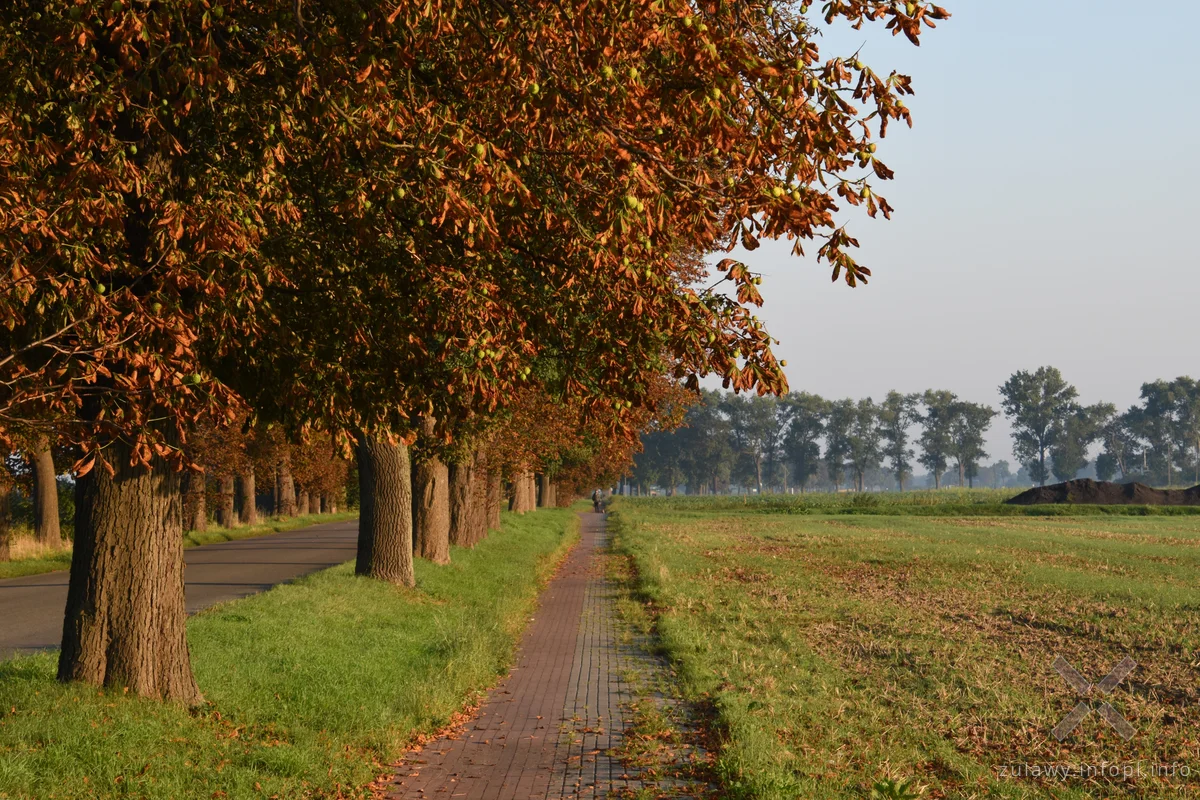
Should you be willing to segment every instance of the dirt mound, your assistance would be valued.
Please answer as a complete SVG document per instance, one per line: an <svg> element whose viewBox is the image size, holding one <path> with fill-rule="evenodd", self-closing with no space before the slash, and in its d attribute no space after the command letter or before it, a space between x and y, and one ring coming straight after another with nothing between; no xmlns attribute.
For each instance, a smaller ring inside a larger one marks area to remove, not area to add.
<svg viewBox="0 0 1200 800"><path fill-rule="evenodd" d="M1160 490L1138 483L1118 483L1082 479L1041 487L1035 487L1007 501L1008 504L1026 505L1071 503L1076 504L1119 505L1200 505L1200 486L1177 490Z"/></svg>

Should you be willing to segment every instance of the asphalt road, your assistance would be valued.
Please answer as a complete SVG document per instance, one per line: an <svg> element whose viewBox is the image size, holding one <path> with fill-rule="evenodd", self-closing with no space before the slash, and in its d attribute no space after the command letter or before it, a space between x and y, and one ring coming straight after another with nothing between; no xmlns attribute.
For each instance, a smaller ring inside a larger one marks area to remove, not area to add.
<svg viewBox="0 0 1200 800"><path fill-rule="evenodd" d="M357 519L321 524L281 533L184 549L186 610L191 614L215 604L257 593L300 576L354 559L357 539ZM60 571L0 581L0 660L19 652L52 649L60 646L69 573Z"/></svg>

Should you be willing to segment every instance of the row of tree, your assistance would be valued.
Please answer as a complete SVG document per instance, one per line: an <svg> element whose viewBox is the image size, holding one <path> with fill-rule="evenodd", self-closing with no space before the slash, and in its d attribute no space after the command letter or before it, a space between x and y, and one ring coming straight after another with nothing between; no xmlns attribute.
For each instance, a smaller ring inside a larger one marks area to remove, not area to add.
<svg viewBox="0 0 1200 800"><path fill-rule="evenodd" d="M986 486L1071 479L1093 462L1090 454L1100 446L1093 465L1100 480L1138 480L1168 486L1185 474L1200 484L1200 382L1186 377L1143 384L1140 403L1119 414L1114 404L1081 405L1076 391L1053 366L1015 373L1000 388L1002 408L1013 427L1014 452L1022 469L1014 476L1005 460L986 467L985 435L998 412L989 406L966 401L943 389L910 394L891 391L881 403L870 398L830 400L803 391L777 397L751 397L707 391L688 412L683 429L648 433L631 475L639 485L660 485L673 492L681 484L698 493L725 491L732 485L762 491L849 486L858 490L882 485L885 472L892 487L905 489L917 463L927 471L934 487L940 487L948 471L960 486L973 486L981 476Z"/></svg>
<svg viewBox="0 0 1200 800"><path fill-rule="evenodd" d="M848 485L862 492L885 464L894 485L903 490L913 474L914 460L927 468L938 484L952 462L961 485L972 485L979 474L985 434L996 412L991 408L959 399L952 392L931 390L917 395L892 392L879 404L870 398L831 400L804 391L775 398L706 392L687 414L684 427L675 431L659 431L643 436L644 451L636 456L633 477L638 483L663 485L673 492L680 483L699 493L720 492L733 484L759 491L799 489L804 492L818 476L835 490Z"/></svg>
<svg viewBox="0 0 1200 800"><path fill-rule="evenodd" d="M244 430L237 427L202 426L193 430L186 448L194 468L182 473L180 510L183 528L204 532L211 521L226 528L256 523L261 513L283 517L312 513L334 513L345 504L349 463L334 450L327 435L316 435L301 443L287 443L278 428ZM8 486L10 491L0 491L0 516L28 526L37 541L51 546L70 536L74 505L72 497L60 498L60 474L68 471L79 455L70 448L50 446L51 438L42 434L5 459L6 474L0 468L0 486ZM9 556L11 526L0 524L0 561ZM71 511L67 527L60 523L60 510L64 505ZM12 510L27 506L27 512L20 519Z"/></svg>
<svg viewBox="0 0 1200 800"><path fill-rule="evenodd" d="M292 445L320 435L357 462L360 504L358 574L411 585L415 525L417 553L441 561L443 538L423 544L419 520L447 482L474 508L499 493L497 472L507 476L516 510L529 506L536 472L569 487L622 468L640 428L672 424L675 384L715 373L733 389L781 393L787 386L769 335L751 309L762 302L758 278L733 258L716 263L717 285L703 288L706 254L768 237L817 242L818 255L852 286L870 276L849 254L856 243L841 223L841 204L888 216L891 208L873 187L893 174L876 156L875 140L893 122L910 123L908 77L874 71L852 54L822 58L818 45L824 24L876 22L913 40L947 13L928 2L840 0L819 10L771 3L612 2L578 12L553 0L508 4L406 0L179 0L169 3L18 0L0 5L0 338L0 447L40 434L77 453L74 552L58 676L189 702L200 699L185 647L179 477L199 466L188 448L206 428L277 428Z"/></svg>
<svg viewBox="0 0 1200 800"><path fill-rule="evenodd" d="M1138 480L1150 484L1171 486L1182 480L1200 484L1200 382L1184 375L1173 380L1158 380L1142 384L1138 403L1121 412L1113 403L1079 404L1077 391L1055 367L1043 367L1033 371L1018 371L1000 387L1003 408L1013 424L1014 454L1026 466L1033 480L1044 485L1051 476L1067 481L1089 464L1091 451L1101 446L1094 465L1098 479Z"/></svg>

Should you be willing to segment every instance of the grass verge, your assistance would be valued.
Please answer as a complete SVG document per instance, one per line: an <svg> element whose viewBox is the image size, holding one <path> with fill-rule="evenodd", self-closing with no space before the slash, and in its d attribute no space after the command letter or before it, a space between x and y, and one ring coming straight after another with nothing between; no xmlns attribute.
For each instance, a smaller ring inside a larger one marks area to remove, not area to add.
<svg viewBox="0 0 1200 800"><path fill-rule="evenodd" d="M621 502L612 517L622 549L635 560L640 588L656 616L656 628L689 700L712 708L724 740L717 763L725 797L864 799L906 782L933 798L1200 798L1200 690L1200 586L1200 520L1194 517L950 518L680 512L669 507ZM1093 713L1062 743L1049 732L1081 700L1050 666L1061 655L1091 681L1098 681L1127 654L1139 665L1107 699L1137 730L1126 742Z"/></svg>
<svg viewBox="0 0 1200 800"><path fill-rule="evenodd" d="M454 549L449 567L417 562L417 587L409 591L354 576L349 563L198 614L188 622L193 666L208 703L196 710L150 702L79 684L61 685L54 680L54 655L38 655L0 663L0 798L173 798L366 797L368 785L416 734L437 730L509 666L516 641L542 585L575 538L575 516L569 510L543 510L521 517L505 514L503 527L472 550Z"/></svg>
<svg viewBox="0 0 1200 800"><path fill-rule="evenodd" d="M0 561L0 579L45 573L60 570L69 569L72 556L72 549L69 541L51 544L45 544L36 540L31 532L14 531L11 543L10 560Z"/></svg>
<svg viewBox="0 0 1200 800"><path fill-rule="evenodd" d="M184 534L184 547L190 547L272 534L323 523L336 522L357 518L358 511L333 514L310 514L287 518L275 518L253 525L241 526L230 529L214 527L204 532L189 531ZM37 546L30 535L18 537L18 557L12 560L0 562L0 579L39 574L70 568L72 553L70 542L65 542L63 546ZM22 551L28 551L30 555L21 557Z"/></svg>

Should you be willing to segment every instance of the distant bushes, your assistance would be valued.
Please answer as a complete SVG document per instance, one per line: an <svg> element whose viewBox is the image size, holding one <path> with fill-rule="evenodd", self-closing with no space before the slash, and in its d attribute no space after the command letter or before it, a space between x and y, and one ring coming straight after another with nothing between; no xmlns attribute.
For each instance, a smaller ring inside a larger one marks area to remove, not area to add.
<svg viewBox="0 0 1200 800"><path fill-rule="evenodd" d="M877 493L830 493L687 496L643 498L623 497L619 502L636 506L652 503L656 508L683 512L743 511L748 513L793 514L943 516L1049 516L1112 515L1140 516L1200 514L1200 507L1127 505L1078 505L1066 504L1015 506L1004 503L1019 492L1013 489L945 489L941 490Z"/></svg>
<svg viewBox="0 0 1200 800"><path fill-rule="evenodd" d="M58 494L59 516L62 536L70 541L73 537L75 510L74 497L74 479L64 476L58 476ZM10 494L10 505L13 526L17 535L33 532L33 507L32 496L28 493L15 488Z"/></svg>

